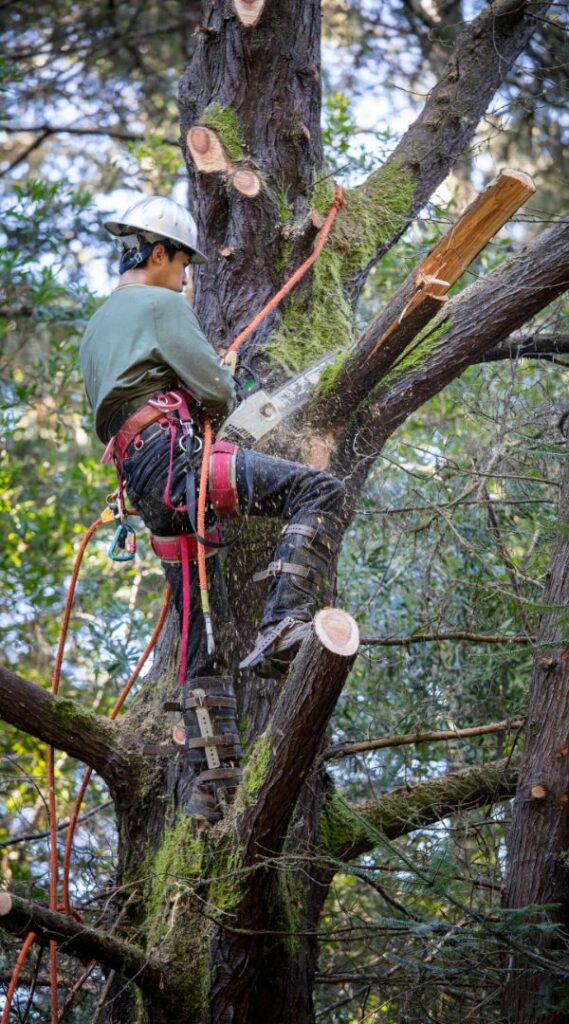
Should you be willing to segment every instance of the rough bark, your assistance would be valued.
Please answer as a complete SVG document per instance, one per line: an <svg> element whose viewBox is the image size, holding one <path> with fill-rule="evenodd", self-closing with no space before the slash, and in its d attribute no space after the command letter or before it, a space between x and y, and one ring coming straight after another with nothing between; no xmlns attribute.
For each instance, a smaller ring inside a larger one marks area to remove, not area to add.
<svg viewBox="0 0 569 1024"><path fill-rule="evenodd" d="M52 940L56 940L61 952L85 960L93 959L105 967L116 970L121 976L123 983L132 983L136 978L136 983L142 990L160 1001L169 1002L169 995L177 980L169 969L156 958L150 957L143 950L100 931L88 927L71 917L60 913L3 891L0 895L0 920L3 928L13 934L26 934L33 931L39 944L46 945Z"/></svg>
<svg viewBox="0 0 569 1024"><path fill-rule="evenodd" d="M321 834L326 849L336 858L349 860L377 847L377 837L366 831L366 821L391 840L440 820L451 814L507 799L514 795L518 773L518 766L509 759L470 767L424 782L400 787L377 799L357 806L358 818L352 817L346 804L338 804L333 795L324 810Z"/></svg>
<svg viewBox="0 0 569 1024"><path fill-rule="evenodd" d="M133 753L128 752L119 726L82 708L80 704L63 697L53 695L48 691L36 686L7 669L0 667L0 715L4 721L77 758L95 769L108 784L115 796L121 800L126 798L133 789L145 763Z"/></svg>
<svg viewBox="0 0 569 1024"><path fill-rule="evenodd" d="M560 523L551 558L549 587L543 601L549 607L540 624L538 643L545 646L536 656L529 698L525 751L520 771L508 848L509 871L505 895L505 906L515 908L533 905L556 904L532 918L537 923L549 922L559 928L554 934L534 933L531 941L546 952L566 951L569 928L569 748L568 740L569 702L569 631L567 627L567 611L569 607L569 471L567 467L560 502ZM510 981L505 990L504 1015L511 1024L529 1024L537 1019L544 1024L560 1024L567 1020L566 981L555 986L552 980L522 960L510 962Z"/></svg>

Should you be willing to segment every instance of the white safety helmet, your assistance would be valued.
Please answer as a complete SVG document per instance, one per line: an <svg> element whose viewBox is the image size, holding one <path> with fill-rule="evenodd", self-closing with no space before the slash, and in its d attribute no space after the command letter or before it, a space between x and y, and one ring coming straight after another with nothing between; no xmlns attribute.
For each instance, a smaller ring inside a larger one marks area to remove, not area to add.
<svg viewBox="0 0 569 1024"><path fill-rule="evenodd" d="M110 233L122 239L128 245L130 241L129 236L141 236L148 242L167 240L177 244L191 256L190 263L199 264L207 262L207 258L197 248L197 228L194 218L183 206L171 199L157 196L145 196L132 203L118 220L105 221L104 226Z"/></svg>

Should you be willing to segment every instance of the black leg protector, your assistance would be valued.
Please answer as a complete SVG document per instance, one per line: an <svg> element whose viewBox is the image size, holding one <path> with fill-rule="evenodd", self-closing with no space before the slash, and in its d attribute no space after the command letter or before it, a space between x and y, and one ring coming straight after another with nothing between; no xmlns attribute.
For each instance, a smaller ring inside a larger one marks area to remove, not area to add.
<svg viewBox="0 0 569 1024"><path fill-rule="evenodd" d="M181 706L185 729L185 746L189 760L198 773L190 795L188 810L192 816L200 816L213 823L221 818L225 808L232 800L241 778L240 762L242 755L242 750L236 724L236 701L233 681L229 678L202 676L187 680L184 685Z"/></svg>
<svg viewBox="0 0 569 1024"><path fill-rule="evenodd" d="M254 575L254 581L273 578L265 605L261 628L253 651L240 663L240 668L255 670L256 674L272 678L284 677L306 633L308 626L317 610L328 599L333 571L341 540L340 524L332 513L324 512L297 513L283 529L281 541L276 551L274 560L267 569Z"/></svg>

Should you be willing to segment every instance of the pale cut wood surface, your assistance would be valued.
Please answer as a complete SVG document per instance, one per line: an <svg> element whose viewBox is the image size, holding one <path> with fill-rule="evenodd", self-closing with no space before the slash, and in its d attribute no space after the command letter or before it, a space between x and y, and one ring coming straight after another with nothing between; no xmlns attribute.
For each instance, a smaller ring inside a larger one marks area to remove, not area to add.
<svg viewBox="0 0 569 1024"><path fill-rule="evenodd" d="M259 20L265 7L266 0L233 0L233 7L238 18L242 25L247 28L254 27Z"/></svg>
<svg viewBox="0 0 569 1024"><path fill-rule="evenodd" d="M323 646L333 653L350 658L357 652L359 645L359 629L353 618L345 610L334 608L324 608L316 614L313 624L315 632Z"/></svg>
<svg viewBox="0 0 569 1024"><path fill-rule="evenodd" d="M203 173L210 173L224 171L229 172L233 166L222 145L216 133L210 129L203 126L198 125L191 128L187 134L187 144L196 168Z"/></svg>

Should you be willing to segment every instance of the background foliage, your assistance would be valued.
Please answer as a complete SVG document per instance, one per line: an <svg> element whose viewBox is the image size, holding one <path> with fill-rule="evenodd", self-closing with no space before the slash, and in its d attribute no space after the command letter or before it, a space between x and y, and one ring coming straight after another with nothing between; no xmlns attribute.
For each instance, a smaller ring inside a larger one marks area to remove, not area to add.
<svg viewBox="0 0 569 1024"><path fill-rule="evenodd" d="M98 222L132 189L172 194L184 201L186 185L177 139L176 82L192 50L200 10L195 2L117 2L105 5L57 3L3 5L5 52L0 68L4 154L2 160L0 411L0 634L5 660L29 680L48 686L76 543L101 510L113 481L100 459L77 370L77 348L84 324L109 287L112 258ZM400 429L377 463L343 550L338 599L356 617L365 638L404 639L412 634L462 632L512 637L537 632L564 451L556 424L566 408L564 366L554 363L475 366ZM354 869L339 868L323 924L319 1019L332 1022L497 1020L504 934L524 935L524 921L500 912L508 807L502 805L484 812L466 812L394 844L384 841ZM461 23L484 5L456 0L392 0L385 4L328 0L324 5L324 137L330 171L351 184L380 163L409 123L440 72ZM372 272L358 311L364 325L477 190L507 163L535 175L537 197L489 247L466 276L484 274L557 213L567 183L561 174L566 114L565 75L566 11L555 4L481 125L475 142L413 229ZM439 641L364 648L334 717L332 743L481 724L522 715L532 660L527 645ZM143 538L133 567L118 567L107 559L108 535L93 542L83 570L64 667L63 691L105 714L128 676L157 615L164 582ZM4 881L40 898L46 885L46 752L31 738L2 725L0 843ZM349 802L458 767L514 754L519 732L512 731L454 742L401 746L329 762ZM114 838L104 785L94 779L83 809L90 814L77 840L74 903L103 914L113 865ZM61 818L66 819L82 769L63 754L57 764ZM65 1016L70 1022L97 1019L97 976ZM45 1020L41 963L27 1020ZM563 306L548 309L530 330L554 332L562 322ZM4 942L5 965L13 959L13 945Z"/></svg>

